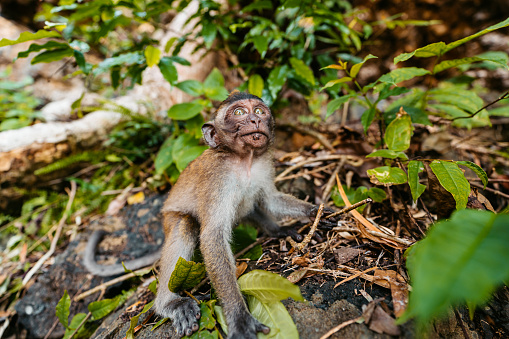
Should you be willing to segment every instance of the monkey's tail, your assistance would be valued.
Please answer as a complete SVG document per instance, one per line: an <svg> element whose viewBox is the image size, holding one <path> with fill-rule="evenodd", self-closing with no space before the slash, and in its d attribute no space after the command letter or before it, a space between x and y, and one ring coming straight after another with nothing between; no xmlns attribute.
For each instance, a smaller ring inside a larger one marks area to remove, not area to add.
<svg viewBox="0 0 509 339"><path fill-rule="evenodd" d="M124 266L121 264L107 265L101 265L95 262L95 250L97 245L106 233L104 230L99 230L93 232L88 241L86 248L84 252L83 263L86 269L91 273L98 276L105 277L117 275L125 273L124 267L130 270L134 270L148 266L152 264L161 257L161 249L142 257L127 261L124 262Z"/></svg>

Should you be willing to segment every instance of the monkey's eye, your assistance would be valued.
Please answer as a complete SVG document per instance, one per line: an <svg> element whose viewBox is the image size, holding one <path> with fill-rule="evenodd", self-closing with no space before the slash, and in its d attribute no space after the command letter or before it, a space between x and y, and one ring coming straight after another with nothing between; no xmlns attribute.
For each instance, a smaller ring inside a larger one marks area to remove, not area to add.
<svg viewBox="0 0 509 339"><path fill-rule="evenodd" d="M238 108L234 110L234 115L244 115L245 113L245 111L243 109L239 108Z"/></svg>
<svg viewBox="0 0 509 339"><path fill-rule="evenodd" d="M254 111L254 113L259 115L261 114L265 114L263 110L260 108L256 108Z"/></svg>

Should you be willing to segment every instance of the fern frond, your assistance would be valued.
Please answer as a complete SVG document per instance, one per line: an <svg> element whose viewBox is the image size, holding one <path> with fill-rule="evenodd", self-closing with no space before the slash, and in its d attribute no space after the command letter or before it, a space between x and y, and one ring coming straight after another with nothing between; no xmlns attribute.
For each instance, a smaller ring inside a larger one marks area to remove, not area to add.
<svg viewBox="0 0 509 339"><path fill-rule="evenodd" d="M34 172L35 175L43 175L59 170L63 169L77 163L82 162L90 162L95 163L103 160L108 153L104 151L85 151L85 152L69 156L63 159L58 160L51 164L39 169Z"/></svg>

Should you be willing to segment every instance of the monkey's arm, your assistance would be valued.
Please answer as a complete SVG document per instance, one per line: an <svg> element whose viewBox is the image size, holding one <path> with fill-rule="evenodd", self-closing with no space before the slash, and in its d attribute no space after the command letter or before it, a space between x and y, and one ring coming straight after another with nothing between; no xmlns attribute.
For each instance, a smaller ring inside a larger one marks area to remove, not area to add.
<svg viewBox="0 0 509 339"><path fill-rule="evenodd" d="M314 206L313 204L303 201L291 195L278 192L274 186L272 189L266 191L260 205L267 213L278 219L289 217L297 218L302 217L309 216Z"/></svg>
<svg viewBox="0 0 509 339"><path fill-rule="evenodd" d="M96 248L101 239L107 232L99 230L92 233L88 241L83 258L83 263L86 269L92 274L103 277L112 276L125 273L125 270L122 264L104 265L97 264L94 258ZM124 261L124 266L129 270L134 270L152 265L157 260L160 258L161 251L158 250L154 252L142 257L127 261Z"/></svg>

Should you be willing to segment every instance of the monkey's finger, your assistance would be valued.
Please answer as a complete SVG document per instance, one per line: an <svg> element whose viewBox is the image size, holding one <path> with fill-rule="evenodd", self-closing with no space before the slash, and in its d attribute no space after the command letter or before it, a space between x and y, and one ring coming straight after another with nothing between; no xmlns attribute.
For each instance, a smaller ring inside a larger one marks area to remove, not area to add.
<svg viewBox="0 0 509 339"><path fill-rule="evenodd" d="M269 327L264 325L260 323L259 322L256 326L256 332L261 332L266 335L269 334L270 330L270 328Z"/></svg>
<svg viewBox="0 0 509 339"><path fill-rule="evenodd" d="M289 229L288 231L288 235L290 235L292 239L298 242L301 242L303 240L303 236L296 231L292 229Z"/></svg>

